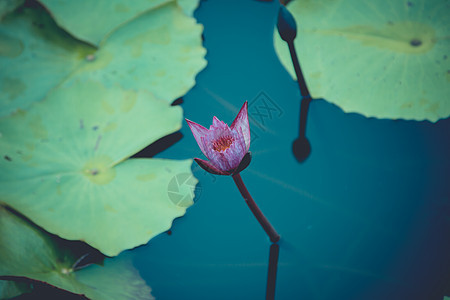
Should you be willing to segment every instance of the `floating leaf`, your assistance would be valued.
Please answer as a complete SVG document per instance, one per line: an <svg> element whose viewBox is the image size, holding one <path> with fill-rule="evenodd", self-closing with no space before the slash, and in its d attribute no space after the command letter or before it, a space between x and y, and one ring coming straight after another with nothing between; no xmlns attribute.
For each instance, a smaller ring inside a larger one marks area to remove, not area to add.
<svg viewBox="0 0 450 300"><path fill-rule="evenodd" d="M0 2L0 21L8 14L13 11L18 7L22 5L24 1L25 0L3 0L1 1Z"/></svg>
<svg viewBox="0 0 450 300"><path fill-rule="evenodd" d="M0 199L48 231L70 240L83 240L107 255L113 256L124 250L146 243L150 238L170 228L173 219L184 214L187 206L192 204L193 192L186 191L183 203L173 203L169 197L167 187L172 178L178 174L190 173L191 160L179 161L160 159L126 159L147 145L181 128L181 109L142 91L127 90L117 85L107 88L99 82L73 80L52 91L44 101L35 103L28 111L19 111L11 116L0 119Z"/></svg>
<svg viewBox="0 0 450 300"><path fill-rule="evenodd" d="M201 39L202 27L192 18L185 15L175 2L171 2L141 15L112 33L98 50L76 41L58 27L43 9L35 8L24 8L8 16L0 25L0 71L0 108L0 116L9 114L19 109L25 110L31 103L43 99L50 90L73 77L92 78L102 82L107 88L119 82L124 88L149 90L159 98L171 102L185 94L195 83L194 77L206 64L204 58L205 52ZM78 21L82 12L72 12ZM81 22L93 27L92 22Z"/></svg>
<svg viewBox="0 0 450 300"><path fill-rule="evenodd" d="M174 0L135 0L131 2L126 0L98 0L94 1L88 0L79 0L75 1L69 0L39 0L52 14L58 24L77 38L96 46L99 46L104 38L119 27L142 14ZM187 15L191 16L198 4L199 0L178 0L180 7L184 10ZM83 21L80 21L80 16L82 16ZM95 26L91 25L95 22Z"/></svg>
<svg viewBox="0 0 450 300"><path fill-rule="evenodd" d="M189 16L193 16L194 11L195 11L199 4L199 0L177 0L178 5L181 7L185 14Z"/></svg>
<svg viewBox="0 0 450 300"><path fill-rule="evenodd" d="M104 260L104 265L91 265L79 270L73 270L72 267L77 259L69 249L58 247L53 238L33 225L0 206L0 276L26 277L35 280L44 282L76 294L84 295L91 299L97 300L130 299L153 299L150 293L150 289L134 268L130 260L120 257Z"/></svg>
<svg viewBox="0 0 450 300"><path fill-rule="evenodd" d="M145 12L172 0L135 0L131 2L124 0L98 0L94 1L88 0L79 0L75 1L69 0L39 0L51 13L60 26L77 38L92 44L98 46L104 38L118 27Z"/></svg>
<svg viewBox="0 0 450 300"><path fill-rule="evenodd" d="M123 87L133 89L146 89L152 92L157 97L171 102L185 94L195 83L195 76L207 64L204 59L205 51L201 41L202 26L196 23L195 19L186 16L176 4L175 2L171 2L136 19L116 31L108 38L95 55L95 59L85 64L74 76L86 76L104 82L106 86L119 81Z"/></svg>
<svg viewBox="0 0 450 300"><path fill-rule="evenodd" d="M51 18L43 10L21 9L5 18L0 24L0 116L7 115L19 109L25 109L35 101L43 99L50 89L56 86L78 67L86 55L95 50L77 42L56 26Z"/></svg>
<svg viewBox="0 0 450 300"><path fill-rule="evenodd" d="M367 116L382 118L425 120L435 121L450 116L450 102L448 98L450 91L450 60L449 56L450 42L450 28L448 20L449 0L421 0L401 1L320 0L318 1L292 1L288 6L298 25L298 32L295 44L307 83L314 98L323 98L339 106L347 112L357 112ZM283 64L294 78L295 76L287 46L276 33L275 40L275 47Z"/></svg>
<svg viewBox="0 0 450 300"><path fill-rule="evenodd" d="M31 288L29 284L21 282L17 282L8 280L0 280L0 300L7 299L9 299L20 295L26 293L31 292Z"/></svg>

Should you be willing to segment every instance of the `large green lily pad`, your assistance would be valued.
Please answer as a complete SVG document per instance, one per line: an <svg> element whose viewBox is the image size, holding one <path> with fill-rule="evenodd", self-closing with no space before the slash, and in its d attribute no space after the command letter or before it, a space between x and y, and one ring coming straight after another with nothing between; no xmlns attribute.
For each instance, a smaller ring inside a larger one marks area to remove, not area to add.
<svg viewBox="0 0 450 300"><path fill-rule="evenodd" d="M448 15L450 5L448 0L396 0L387 2L380 0L320 0L316 1L292 1L287 7L294 16L298 26L298 32L295 44L307 83L314 98L323 98L339 106L346 112L357 112L369 117L398 119L429 120L433 122L450 115L450 54L450 27ZM287 46L276 32L275 37L276 50L283 64L295 79L295 74Z"/></svg>
<svg viewBox="0 0 450 300"><path fill-rule="evenodd" d="M164 100L170 102L183 95L195 84L195 75L206 66L205 53L201 40L202 26L196 23L195 19L186 15L176 3L172 1L140 15L110 34L98 50L75 40L57 26L45 10L37 8L24 8L7 16L0 26L0 116L5 116L19 109L25 110L31 103L44 99L48 92L72 77L93 78L101 82L108 87L118 83L126 88L147 90ZM84 14L78 15L74 12L78 19ZM91 26L93 22L83 22Z"/></svg>
<svg viewBox="0 0 450 300"><path fill-rule="evenodd" d="M4 0L0 1L0 21L8 14L13 11L18 7L24 3L24 0Z"/></svg>
<svg viewBox="0 0 450 300"><path fill-rule="evenodd" d="M124 250L146 243L150 238L170 228L173 219L184 214L187 207L192 204L193 193L188 191L183 203L173 203L169 197L167 187L170 181L178 174L190 173L191 160L177 161L161 159L126 159L131 155L160 138L179 129L181 125L181 108L157 99L148 92L128 90L117 85L106 88L101 82L78 80L70 81L52 91L44 101L35 103L26 111L19 111L8 117L0 118L0 199L48 231L70 240L83 240L107 255L113 256Z"/></svg>
<svg viewBox="0 0 450 300"><path fill-rule="evenodd" d="M93 52L95 49L77 42L56 26L52 19L42 10L22 9L7 16L0 24L0 116L7 115L19 109L25 109L33 102L43 99L49 90L57 85L66 78L81 64L86 55Z"/></svg>
<svg viewBox="0 0 450 300"><path fill-rule="evenodd" d="M193 16L194 12L197 8L199 4L200 0L177 0L178 5L181 7L185 14L189 16Z"/></svg>
<svg viewBox="0 0 450 300"><path fill-rule="evenodd" d="M113 259L105 259L103 266L97 265L91 265L79 270L74 269L73 267L78 258L67 248L62 248L55 243L54 238L23 219L10 212L0 205L0 276L26 277L35 280L44 282L76 294L84 295L91 299L97 300L132 299L153 299L150 293L150 289L139 275L129 259L121 257L117 257Z"/></svg>
<svg viewBox="0 0 450 300"><path fill-rule="evenodd" d="M98 0L94 1L88 0L79 0L75 1L69 0L39 0L52 14L58 24L77 38L92 44L98 46L105 37L120 26L144 13L156 8L172 0L135 0L131 1L125 0ZM186 11L191 14L193 10L198 4L198 0L185 0L181 2L182 7L186 7Z"/></svg>
<svg viewBox="0 0 450 300"><path fill-rule="evenodd" d="M31 288L29 284L21 282L17 282L8 280L0 280L0 300L14 298L12 297L16 297L25 293L31 292Z"/></svg>
<svg viewBox="0 0 450 300"><path fill-rule="evenodd" d="M157 97L170 102L184 95L195 83L195 75L207 65L204 56L206 51L202 46L201 34L203 29L202 25L196 23L195 19L186 16L174 1L149 12L121 27L104 42L92 61L85 64L73 75L87 76L103 82L107 85L119 82L126 88L135 89L146 89L152 92Z"/></svg>

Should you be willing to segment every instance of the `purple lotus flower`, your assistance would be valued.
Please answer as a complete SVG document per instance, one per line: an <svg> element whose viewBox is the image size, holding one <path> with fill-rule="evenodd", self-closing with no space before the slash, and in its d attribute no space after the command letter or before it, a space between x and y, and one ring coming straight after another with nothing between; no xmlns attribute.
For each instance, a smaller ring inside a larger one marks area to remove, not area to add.
<svg viewBox="0 0 450 300"><path fill-rule="evenodd" d="M186 120L200 148L209 161L197 158L193 158L202 168L211 173L219 175L231 175L246 203L273 243L277 242L281 239L279 235L259 208L247 189L241 177L240 172L247 167L251 160L251 156L249 151L250 143L250 133L248 117L248 104L245 102L232 124L229 126L214 116L213 123L209 129L187 119Z"/></svg>
<svg viewBox="0 0 450 300"><path fill-rule="evenodd" d="M207 129L201 125L186 119L195 138L202 152L210 161L197 158L193 158L202 168L214 174L223 175L231 175L238 170L242 171L243 168L240 165L249 150L250 144L250 131L248 117L248 105L246 101L233 122L230 127L225 123L214 116L212 125Z"/></svg>

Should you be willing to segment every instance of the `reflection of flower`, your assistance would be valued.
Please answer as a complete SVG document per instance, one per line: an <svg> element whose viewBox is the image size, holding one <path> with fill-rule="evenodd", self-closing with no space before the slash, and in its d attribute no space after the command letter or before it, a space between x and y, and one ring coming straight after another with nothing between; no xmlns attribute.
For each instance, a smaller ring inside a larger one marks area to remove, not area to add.
<svg viewBox="0 0 450 300"><path fill-rule="evenodd" d="M250 146L250 129L249 127L247 102L245 102L232 124L229 126L214 116L212 125L207 129L201 125L186 119L195 138L200 148L209 161L197 158L194 159L200 166L209 172L220 175L232 175L239 165L248 151Z"/></svg>

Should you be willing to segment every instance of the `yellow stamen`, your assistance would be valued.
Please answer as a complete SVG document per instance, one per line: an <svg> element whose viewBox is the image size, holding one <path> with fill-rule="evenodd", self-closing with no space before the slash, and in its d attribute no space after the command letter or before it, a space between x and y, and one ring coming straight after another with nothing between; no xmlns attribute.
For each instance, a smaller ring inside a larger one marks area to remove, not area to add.
<svg viewBox="0 0 450 300"><path fill-rule="evenodd" d="M212 142L212 149L218 152L222 152L229 148L232 144L234 140L232 137L228 136L223 136Z"/></svg>

